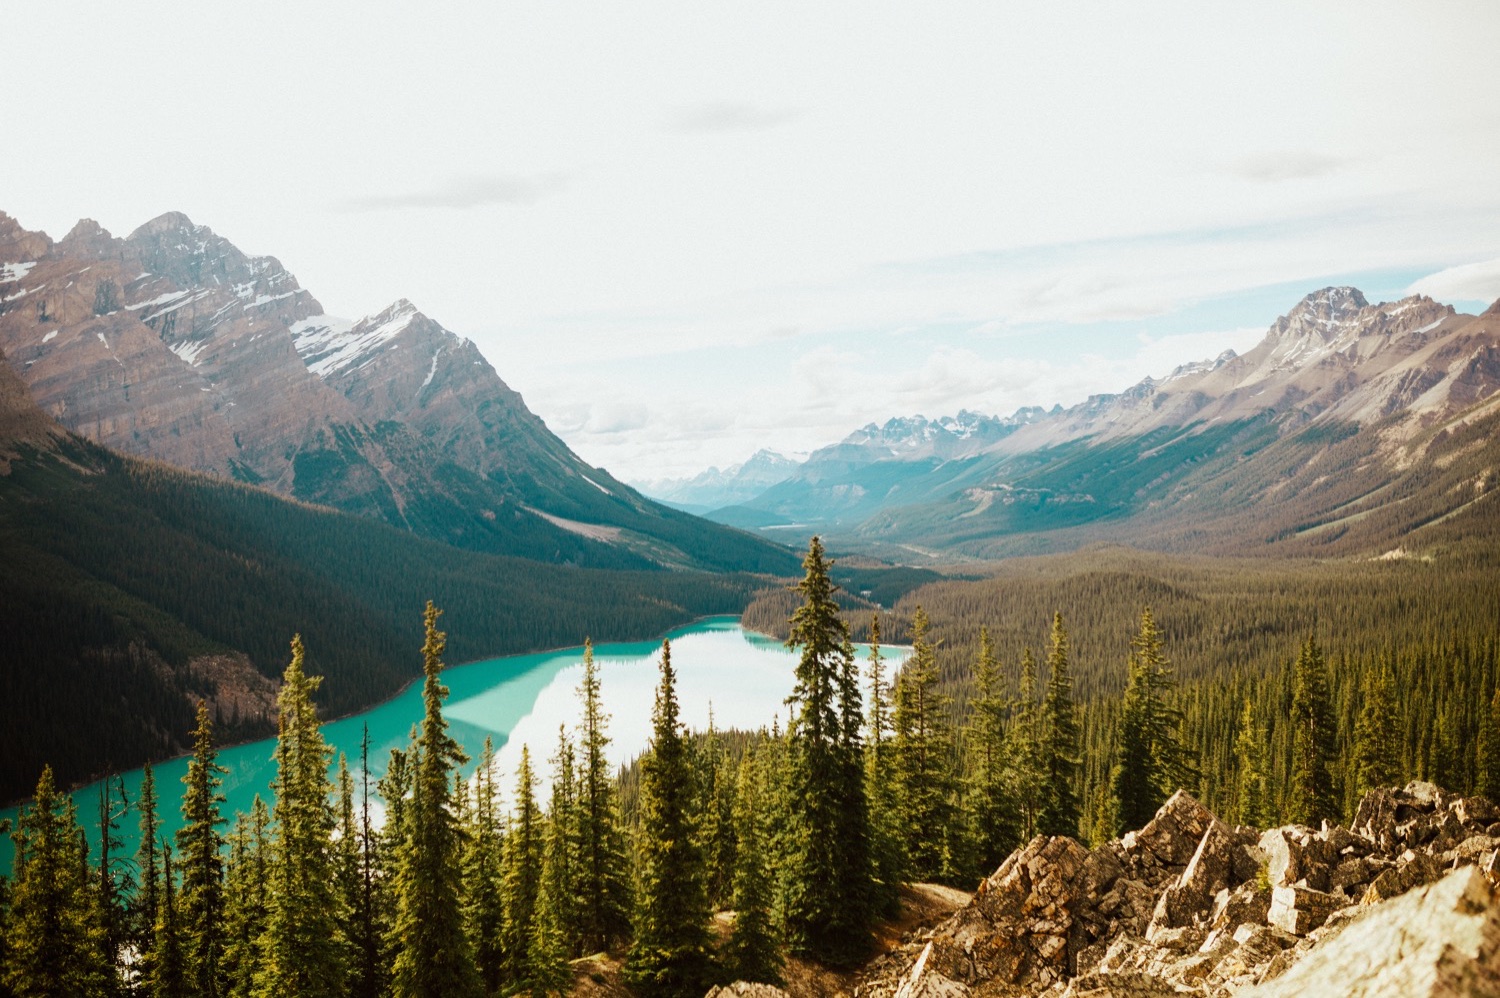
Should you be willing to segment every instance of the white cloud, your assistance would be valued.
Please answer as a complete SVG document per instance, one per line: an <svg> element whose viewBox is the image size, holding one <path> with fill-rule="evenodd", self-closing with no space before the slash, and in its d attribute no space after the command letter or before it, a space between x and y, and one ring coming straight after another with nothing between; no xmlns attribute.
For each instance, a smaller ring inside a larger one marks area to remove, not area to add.
<svg viewBox="0 0 1500 998"><path fill-rule="evenodd" d="M1488 303L1500 298L1500 258L1451 267L1426 276L1412 283L1407 293L1427 295L1441 301L1480 301Z"/></svg>

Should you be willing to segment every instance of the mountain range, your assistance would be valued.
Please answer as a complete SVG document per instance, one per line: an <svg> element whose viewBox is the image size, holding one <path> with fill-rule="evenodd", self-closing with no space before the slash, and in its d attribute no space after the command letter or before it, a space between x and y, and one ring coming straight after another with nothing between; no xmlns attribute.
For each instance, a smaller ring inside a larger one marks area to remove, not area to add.
<svg viewBox="0 0 1500 998"><path fill-rule="evenodd" d="M1310 294L1271 325L1261 343L1241 357L1231 352L1066 408L1026 408L1006 418L969 413L937 420L914 417L871 424L814 453L788 476L751 499L707 513L716 520L765 531L821 531L843 545L895 558L957 560L1066 549L1105 539L1181 551L1346 552L1378 546L1383 553L1422 545L1421 527L1441 518L1461 515L1490 493L1500 457L1491 441L1500 425L1500 303L1476 317L1419 295L1373 305L1354 287L1329 287Z"/></svg>
<svg viewBox="0 0 1500 998"><path fill-rule="evenodd" d="M549 562L613 568L667 567L784 572L796 569L796 558L780 547L663 506L578 458L510 389L471 341L444 328L404 299L355 322L327 316L320 304L275 257L247 255L213 231L176 212L156 217L120 240L87 219L57 242L0 212L0 346L40 407L66 428L111 449L264 487L288 497L375 518L416 534L464 548Z"/></svg>

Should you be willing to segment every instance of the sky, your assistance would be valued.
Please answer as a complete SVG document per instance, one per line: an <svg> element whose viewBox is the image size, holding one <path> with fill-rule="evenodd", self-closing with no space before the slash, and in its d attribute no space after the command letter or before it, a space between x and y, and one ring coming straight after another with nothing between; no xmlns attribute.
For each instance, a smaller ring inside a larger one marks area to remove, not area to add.
<svg viewBox="0 0 1500 998"><path fill-rule="evenodd" d="M1308 291L1354 283L1374 302L1420 291L1474 312L1500 297L1500 91L1494 80L1500 5L1488 0L1408 2L862 3L309 3L102 5L51 0L6 9L6 85L0 92L0 209L58 239L82 216L122 235L163 211L181 210L251 253L276 255L333 315L357 319L403 297L478 345L506 381L586 460L636 483L736 463L762 448L805 453L874 420L1078 402L1228 349L1247 350Z"/></svg>

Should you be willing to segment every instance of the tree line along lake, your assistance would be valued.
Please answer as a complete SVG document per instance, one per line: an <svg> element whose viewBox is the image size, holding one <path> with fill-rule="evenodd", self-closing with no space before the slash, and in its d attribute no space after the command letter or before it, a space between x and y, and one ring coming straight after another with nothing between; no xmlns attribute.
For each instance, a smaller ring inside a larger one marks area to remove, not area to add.
<svg viewBox="0 0 1500 998"><path fill-rule="evenodd" d="M446 668L441 677L450 692L443 709L451 733L468 755L467 776L487 736L492 740L502 787L514 776L524 744L545 779L561 725L571 731L580 717L579 685L583 675L581 646L552 651L501 657ZM785 723L797 656L777 639L743 629L735 616L706 618L669 632L684 724L691 730L721 729L755 730ZM600 644L593 648L609 723L611 764L621 766L647 748L652 705L659 674L660 641ZM364 771L360 751L368 729L368 777L371 789L385 772L391 749L407 747L410 730L423 716L422 684L414 683L397 696L360 713L323 724L322 733L334 752L331 774L341 753L347 757L358 794ZM229 771L223 776L221 812L232 824L236 812L249 812L256 794L272 804L274 738L220 749L217 762ZM187 755L154 764L161 832L170 839L182 823L180 805ZM133 857L138 845L138 800L143 770L135 769L122 774L131 809L118 823L122 856ZM99 782L71 792L93 856L98 857ZM898 670L910 649L881 647L889 671ZM11 871L13 843L0 836L0 871ZM19 807L0 810L0 819L18 817ZM856 645L856 655L865 660L869 648Z"/></svg>

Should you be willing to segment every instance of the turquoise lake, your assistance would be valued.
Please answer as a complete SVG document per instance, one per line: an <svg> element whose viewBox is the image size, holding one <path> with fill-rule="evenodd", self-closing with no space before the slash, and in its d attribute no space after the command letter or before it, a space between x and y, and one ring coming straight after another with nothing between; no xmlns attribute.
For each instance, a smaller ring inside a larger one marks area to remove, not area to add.
<svg viewBox="0 0 1500 998"><path fill-rule="evenodd" d="M556 752L560 724L572 733L580 715L579 685L583 674L581 646L550 652L502 657L446 668L442 679L451 691L443 709L452 733L470 756L469 772L486 736L494 740L500 784L510 790L523 744L528 746L545 788L548 759ZM711 711L715 727L754 730L787 720L785 701L792 688L796 655L773 638L743 630L735 618L717 616L669 632L683 723L694 729L707 729ZM618 766L641 752L648 743L661 641L596 645L603 702L609 714L612 762ZM365 712L324 724L324 736L337 753L345 753L359 789L361 740L368 725L370 783L383 776L391 748L405 747L411 727L422 718L421 683L415 683L396 697ZM232 821L236 812L248 812L257 793L270 803L274 739L221 749L218 762L225 767L222 813ZM183 757L155 764L160 818L167 835L180 825L180 800L187 759ZM97 856L98 784L73 792L81 822L87 829L93 856ZM127 857L135 855L138 818L132 807L119 829ZM142 772L134 769L123 776L132 805L138 796ZM0 870L10 870L13 847L8 836L0 840ZM888 667L898 667L908 649L882 649ZM6 809L0 817L16 818L17 809ZM856 651L862 659L869 651L860 645Z"/></svg>

